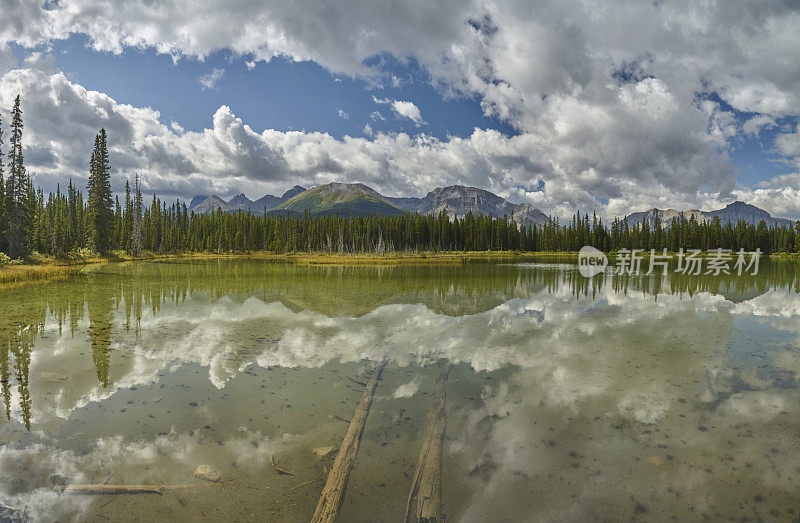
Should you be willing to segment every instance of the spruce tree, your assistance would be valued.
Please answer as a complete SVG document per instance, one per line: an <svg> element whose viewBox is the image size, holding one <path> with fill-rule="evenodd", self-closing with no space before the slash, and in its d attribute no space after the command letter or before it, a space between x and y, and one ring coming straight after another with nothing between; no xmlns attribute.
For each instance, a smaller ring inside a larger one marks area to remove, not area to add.
<svg viewBox="0 0 800 523"><path fill-rule="evenodd" d="M123 232L121 242L121 248L127 252L130 252L131 248L130 240L131 236L132 222L133 205L131 197L129 181L126 179L125 190L125 200L123 214L123 225L122 223Z"/></svg>
<svg viewBox="0 0 800 523"><path fill-rule="evenodd" d="M122 212L120 204L118 197L115 197L114 216L113 220L114 224L113 245L115 249L123 249L122 243L123 227Z"/></svg>
<svg viewBox="0 0 800 523"><path fill-rule="evenodd" d="M131 253L137 256L142 252L142 242L143 226L142 221L143 203L141 191L139 174L135 174L133 212L133 219L131 237Z"/></svg>
<svg viewBox="0 0 800 523"><path fill-rule="evenodd" d="M18 258L27 255L33 230L33 212L34 202L29 201L33 195L24 165L24 159L22 151L22 137L23 125L19 94L15 100L12 112L11 133L9 144L9 177L6 183L4 202L6 217L8 253L11 258Z"/></svg>
<svg viewBox="0 0 800 523"><path fill-rule="evenodd" d="M95 251L101 254L107 254L112 248L113 244L114 224L113 203L110 182L110 168L106 134L105 129L101 129L95 140L95 144L90 161L90 174L87 188L88 196L89 217L93 246Z"/></svg>
<svg viewBox="0 0 800 523"><path fill-rule="evenodd" d="M3 140L2 119L0 116L0 253L7 251L6 250L6 223L5 200L5 191L4 166L2 152Z"/></svg>

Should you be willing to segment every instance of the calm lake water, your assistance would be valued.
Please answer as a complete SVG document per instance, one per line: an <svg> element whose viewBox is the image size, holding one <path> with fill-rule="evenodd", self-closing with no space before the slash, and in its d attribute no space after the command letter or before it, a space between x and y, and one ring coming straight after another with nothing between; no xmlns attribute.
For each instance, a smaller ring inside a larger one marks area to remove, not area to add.
<svg viewBox="0 0 800 523"><path fill-rule="evenodd" d="M426 414L435 379L448 362L453 365L447 386L447 421L443 461L443 511L449 521L632 519L796 519L800 514L800 305L798 264L763 260L758 277L623 277L605 273L588 280L570 263L476 263L456 266L324 267L242 260L111 265L74 280L0 290L0 326L3 420L0 430L0 518L44 520L310 520L335 453L320 459L312 450L340 445L374 360L386 360L341 511L342 521L396 521L402 518L426 423ZM191 474L199 464L208 464L222 475L223 485L135 495L77 495L58 492L61 484L197 484ZM296 475L279 475L269 463L272 454L276 464Z"/></svg>

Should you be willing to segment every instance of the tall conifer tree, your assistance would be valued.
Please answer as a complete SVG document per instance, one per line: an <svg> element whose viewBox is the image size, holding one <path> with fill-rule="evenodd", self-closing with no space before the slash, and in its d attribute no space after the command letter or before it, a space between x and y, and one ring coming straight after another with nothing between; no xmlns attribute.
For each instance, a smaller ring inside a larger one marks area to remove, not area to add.
<svg viewBox="0 0 800 523"><path fill-rule="evenodd" d="M129 181L126 179L125 190L125 200L124 204L122 226L123 232L121 242L121 248L127 252L130 252L131 248L130 241L132 229L132 223L133 203L131 199L131 195Z"/></svg>
<svg viewBox="0 0 800 523"><path fill-rule="evenodd" d="M3 139L2 120L0 116L0 252L5 252L6 248L6 227L5 196L4 162L3 164L2 146L4 145Z"/></svg>
<svg viewBox="0 0 800 523"><path fill-rule="evenodd" d="M9 173L4 196L4 204L6 215L7 239L9 257L18 258L28 254L33 228L33 210L35 202L29 201L35 196L26 172L22 150L22 140L23 128L22 113L20 105L20 96L18 95L15 100L12 112L11 127L11 133L9 143Z"/></svg>
<svg viewBox="0 0 800 523"><path fill-rule="evenodd" d="M92 240L95 251L102 254L108 253L113 248L114 220L112 195L110 183L110 167L106 131L102 129L95 139L95 143L90 162L90 175L87 189L89 213Z"/></svg>
<svg viewBox="0 0 800 523"><path fill-rule="evenodd" d="M133 210L133 220L131 238L131 250L134 255L139 255L142 250L142 221L143 203L140 184L140 177L138 173L135 176Z"/></svg>

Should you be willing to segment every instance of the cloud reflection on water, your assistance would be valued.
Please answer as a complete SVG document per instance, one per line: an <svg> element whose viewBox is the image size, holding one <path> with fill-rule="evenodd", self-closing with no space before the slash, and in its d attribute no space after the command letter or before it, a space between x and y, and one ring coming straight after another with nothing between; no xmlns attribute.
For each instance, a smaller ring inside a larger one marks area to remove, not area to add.
<svg viewBox="0 0 800 523"><path fill-rule="evenodd" d="M428 296L418 290L357 315L324 313L297 306L297 295L281 299L267 293L225 293L189 292L140 312L129 332L119 327L130 322L130 291L111 308L113 330L107 341L108 387L99 378L96 359L89 358L92 315L77 318L49 316L31 338L29 418L35 431L68 423L73 413L91 404L108 404L118 392L159 383L182 369L199 367L214 390L226 389L251 368L313 369L387 357L391 370L430 366L445 360L470 369L469 382L481 389L480 402L449 394L453 415L464 421L452 425L447 447L454 474L472 492L460 515L467 520L491 517L515 519L524 513L542 519L615 518L643 509L650 517L687 516L687 500L701 513L711 514L733 498L732 490L714 490L715 478L735 478L773 493L781 503L787 500L787 481L797 481L791 463L797 462L792 433L798 426L800 296L792 290L771 287L748 297L704 291L653 295L628 286L602 285L584 293L567 284L573 274L553 266L554 279L562 285L526 279L526 274L470 292L454 284ZM88 466L113 444L124 445L129 456L151 451L163 443L122 437L91 442L89 455L78 460L57 441L3 448L6 456L37 451L60 461L46 466L40 475ZM421 382L414 377L380 393L396 400L415 397ZM224 444L243 464L260 462L247 456L253 442L237 439ZM34 506L7 487L0 501L10 507ZM11 406L25 403L18 387L9 388ZM660 485L671 485L675 492L653 500ZM189 444L183 451L168 451L197 459ZM487 295L500 302L476 308ZM17 406L10 414L21 421L25 410ZM466 303L464 314L455 314L459 300ZM625 508L607 503L610 499L625 500ZM66 380L41 379L66 372ZM768 461L759 457L774 450L777 457ZM734 360L732 355L739 346L748 348ZM531 508L530 499L550 499ZM754 321L765 329L752 331ZM752 339L762 352L754 353Z"/></svg>

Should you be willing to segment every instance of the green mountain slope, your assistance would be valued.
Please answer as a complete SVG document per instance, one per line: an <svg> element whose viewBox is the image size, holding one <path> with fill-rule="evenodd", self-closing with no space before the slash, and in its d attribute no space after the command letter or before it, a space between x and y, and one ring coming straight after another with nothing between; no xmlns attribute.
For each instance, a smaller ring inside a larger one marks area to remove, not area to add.
<svg viewBox="0 0 800 523"><path fill-rule="evenodd" d="M370 215L374 213L383 216L400 214L408 211L400 208L372 189L360 183L353 184L331 183L310 189L296 195L278 206L274 210L279 211L283 210L301 213L307 209L313 215L338 213L340 215Z"/></svg>

